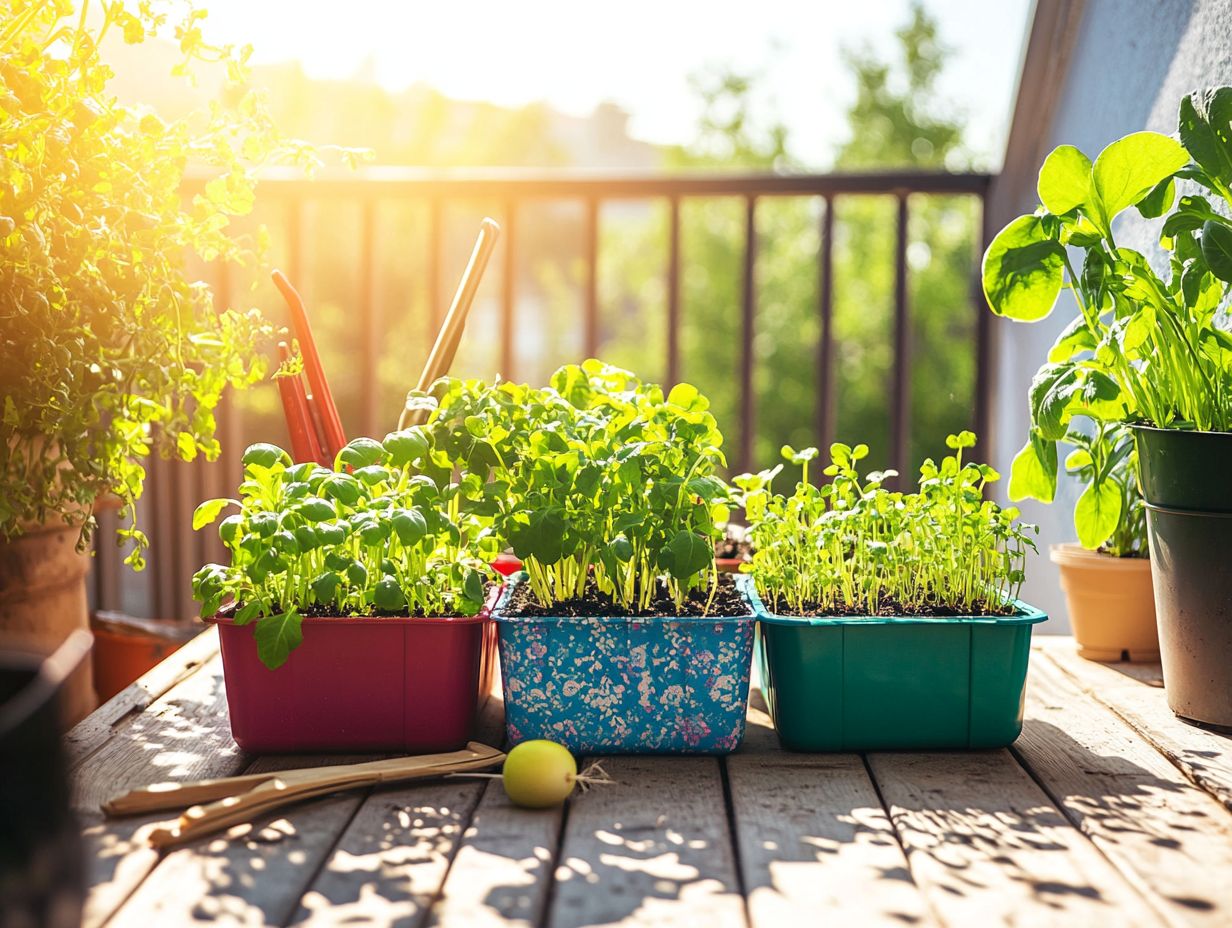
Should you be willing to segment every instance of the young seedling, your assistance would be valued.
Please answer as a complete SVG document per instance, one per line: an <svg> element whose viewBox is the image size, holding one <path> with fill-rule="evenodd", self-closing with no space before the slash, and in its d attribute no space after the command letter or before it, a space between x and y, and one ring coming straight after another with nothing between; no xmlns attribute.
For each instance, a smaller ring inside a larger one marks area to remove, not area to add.
<svg viewBox="0 0 1232 928"><path fill-rule="evenodd" d="M305 613L334 616L390 615L415 616L474 615L482 608L489 562L496 549L460 484L451 481L448 470L429 477L421 472L432 456L431 437L418 427L389 434L382 443L368 438L355 439L339 451L333 470L311 463L293 464L285 451L270 444L252 445L243 456L244 478L238 499L212 499L199 505L193 517L194 530L215 522L225 508L238 509L219 523L219 535L230 556L230 564L206 564L193 578L193 596L202 603L202 616L214 615L225 601L234 603L236 624L254 622L260 660L275 669L302 640L301 619Z"/></svg>
<svg viewBox="0 0 1232 928"><path fill-rule="evenodd" d="M923 463L917 493L891 492L881 485L894 471L873 472L861 479L856 465L869 453L866 445L833 444L830 463L823 472L831 481L820 486L809 482L808 470L817 450L783 448L784 457L801 468L801 478L790 497L773 492L772 483L782 467L734 478L742 492L755 553L747 569L774 610L800 614L880 615L889 613L955 615L1011 613L1024 577L1025 551L1035 546L1026 533L1035 527L1018 523L1018 509L1001 507L982 497L985 485L999 476L989 465L963 462L963 451L976 443L973 433L964 432L946 438L953 455Z"/></svg>
<svg viewBox="0 0 1232 928"><path fill-rule="evenodd" d="M645 610L664 590L680 612L691 592L717 589L713 547L727 518L730 490L715 473L724 463L721 435L704 397L691 385L679 384L665 396L660 386L644 384L629 372L592 360L558 369L546 390L506 383L490 385L477 381L441 380L433 389L437 407L429 424L439 468L460 467L469 472L462 486L475 510L490 518L494 535L522 560L532 596L542 606L586 595L590 584L619 607Z"/></svg>

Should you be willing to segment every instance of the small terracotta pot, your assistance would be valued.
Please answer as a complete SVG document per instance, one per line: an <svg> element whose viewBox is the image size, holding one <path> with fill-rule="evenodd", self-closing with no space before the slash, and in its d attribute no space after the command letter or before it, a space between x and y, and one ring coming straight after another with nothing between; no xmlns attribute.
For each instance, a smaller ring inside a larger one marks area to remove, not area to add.
<svg viewBox="0 0 1232 928"><path fill-rule="evenodd" d="M13 643L25 644L40 652L55 651L75 630L88 630L86 578L90 562L89 553L75 550L81 528L53 517L45 523L21 526L21 534L9 540L0 539L0 634ZM90 661L85 661L64 684L63 703L68 724L74 724L97 706Z"/></svg>
<svg viewBox="0 0 1232 928"><path fill-rule="evenodd" d="M1119 558L1085 549L1079 545L1070 543L1050 546L1050 559L1060 567L1061 587L1065 593L1079 655L1089 660L1111 662L1126 660L1136 662L1158 662L1160 658L1150 561L1146 558Z"/></svg>
<svg viewBox="0 0 1232 928"><path fill-rule="evenodd" d="M94 636L93 663L94 685L100 703L105 702L150 670L202 630L200 624L161 620L136 618L112 612L99 612L91 617L91 630Z"/></svg>

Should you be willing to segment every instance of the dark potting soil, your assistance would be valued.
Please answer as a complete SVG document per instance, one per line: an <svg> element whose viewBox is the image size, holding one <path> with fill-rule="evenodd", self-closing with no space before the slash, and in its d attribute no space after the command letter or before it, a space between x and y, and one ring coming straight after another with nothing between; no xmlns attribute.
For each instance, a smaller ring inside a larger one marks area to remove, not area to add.
<svg viewBox="0 0 1232 928"><path fill-rule="evenodd" d="M420 609L412 613L405 610L398 612L392 612L381 610L371 607L367 610L362 612L350 612L343 616L339 616L336 609L322 604L313 604L298 609L300 617L321 618L336 618L340 619L359 618L441 618L441 614L427 615ZM279 614L282 610L281 604L275 604L271 614ZM492 588L488 586L485 590L485 602Z"/></svg>
<svg viewBox="0 0 1232 928"><path fill-rule="evenodd" d="M541 606L533 597L527 583L523 582L516 587L507 605L506 614L517 617L580 617L593 616L634 617L711 616L719 617L748 616L753 613L736 587L733 575L720 574L716 593L707 611L710 589L695 590L686 599L683 609L678 613L674 602L662 587L647 610L627 610L598 591L591 579L588 584L585 595L555 603L547 607Z"/></svg>
<svg viewBox="0 0 1232 928"><path fill-rule="evenodd" d="M817 602L805 602L803 610L777 610L771 602L763 597L765 604L769 610L781 615L815 618L870 617L953 618L958 617L993 617L1014 615L1014 611L993 613L973 606L961 606L956 608L944 606L907 606L891 601L884 602L874 611L863 605L827 605Z"/></svg>

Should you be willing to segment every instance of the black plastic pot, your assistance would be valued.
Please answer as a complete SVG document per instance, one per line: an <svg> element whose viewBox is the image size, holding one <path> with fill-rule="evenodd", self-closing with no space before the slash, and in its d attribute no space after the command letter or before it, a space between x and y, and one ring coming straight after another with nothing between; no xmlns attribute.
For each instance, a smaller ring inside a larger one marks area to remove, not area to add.
<svg viewBox="0 0 1232 928"><path fill-rule="evenodd" d="M1141 487L1146 504L1154 588L1164 679L1170 709L1186 720L1223 729L1232 729L1232 555L1232 433L1191 432L1135 426Z"/></svg>
<svg viewBox="0 0 1232 928"><path fill-rule="evenodd" d="M76 632L49 658L14 650L0 651L0 928L35 925L50 928L79 925L84 892L80 833L70 808L67 772L60 739L64 716L63 696L66 682L89 657L91 639L87 631Z"/></svg>

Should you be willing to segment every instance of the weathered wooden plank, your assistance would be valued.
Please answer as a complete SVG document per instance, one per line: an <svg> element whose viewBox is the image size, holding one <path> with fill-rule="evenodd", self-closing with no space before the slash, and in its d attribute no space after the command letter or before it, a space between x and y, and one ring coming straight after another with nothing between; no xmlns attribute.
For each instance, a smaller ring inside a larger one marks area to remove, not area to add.
<svg viewBox="0 0 1232 928"><path fill-rule="evenodd" d="M935 915L947 925L1098 925L1114 923L1124 926L1160 923L1140 896L1088 840L1071 825L1008 751L868 755L869 765L907 856L912 875Z"/></svg>
<svg viewBox="0 0 1232 928"><path fill-rule="evenodd" d="M749 711L746 741L741 750L726 759L738 854L751 924L756 928L825 923L837 925L918 925L931 923L922 895L912 881L905 856L861 758L854 754L790 754L779 750L770 719L756 697Z"/></svg>
<svg viewBox="0 0 1232 928"><path fill-rule="evenodd" d="M214 657L174 686L142 712L128 716L75 773L73 779L73 802L83 825L88 887L84 925L98 925L109 918L158 863L158 855L144 843L144 831L157 817L104 821L98 804L115 794L158 782L177 781L237 774L248 761L231 740L219 657Z"/></svg>
<svg viewBox="0 0 1232 928"><path fill-rule="evenodd" d="M736 868L719 763L714 757L607 757L602 764L615 782L571 799L566 815L565 831L546 923L553 928L575 928L594 925L685 926L716 928L748 924Z"/></svg>
<svg viewBox="0 0 1232 928"><path fill-rule="evenodd" d="M542 922L560 838L562 809L528 810L513 806L499 783L491 782L486 788L465 833L428 923L441 928L531 928Z"/></svg>
<svg viewBox="0 0 1232 928"><path fill-rule="evenodd" d="M443 885L458 846L488 781L474 778L450 778L381 789L359 796L354 810L334 833L324 854L295 894L298 903L293 909L295 924L334 924L347 921L375 924L422 925ZM487 698L477 724L476 737L484 743L500 743L503 732L503 705L498 698Z"/></svg>
<svg viewBox="0 0 1232 928"><path fill-rule="evenodd" d="M473 781L455 780L381 789L366 797L352 820L346 826L323 867L303 895L293 922L298 925L330 925L342 923L421 925L443 883L458 843L471 817L482 787Z"/></svg>
<svg viewBox="0 0 1232 928"><path fill-rule="evenodd" d="M203 920L220 925L279 925L287 923L299 907L302 894L363 801L366 791L336 794L296 806L250 825L239 825L225 833L172 851L151 872L108 924L108 928L143 928L153 925L181 925ZM259 757L243 771L249 773L372 760L375 756L286 756Z"/></svg>
<svg viewBox="0 0 1232 928"><path fill-rule="evenodd" d="M1053 661L1085 692L1120 716L1191 779L1232 810L1232 739L1181 721L1168 709L1159 664L1103 664L1084 660L1075 653L1071 638L1042 642L1037 650Z"/></svg>
<svg viewBox="0 0 1232 928"><path fill-rule="evenodd" d="M174 686L198 670L205 663L218 654L219 648L216 629L211 627L191 640L132 684L117 694L76 725L65 737L64 742L70 769L75 769L110 738L116 726L129 716L144 710Z"/></svg>
<svg viewBox="0 0 1232 928"><path fill-rule="evenodd" d="M1202 925L1228 925L1232 918L1232 816L1219 802L1191 782L1119 717L1084 694L1057 668L1044 659L1033 661L1026 728L1013 749L1064 812L1134 883L1170 923Z"/></svg>

